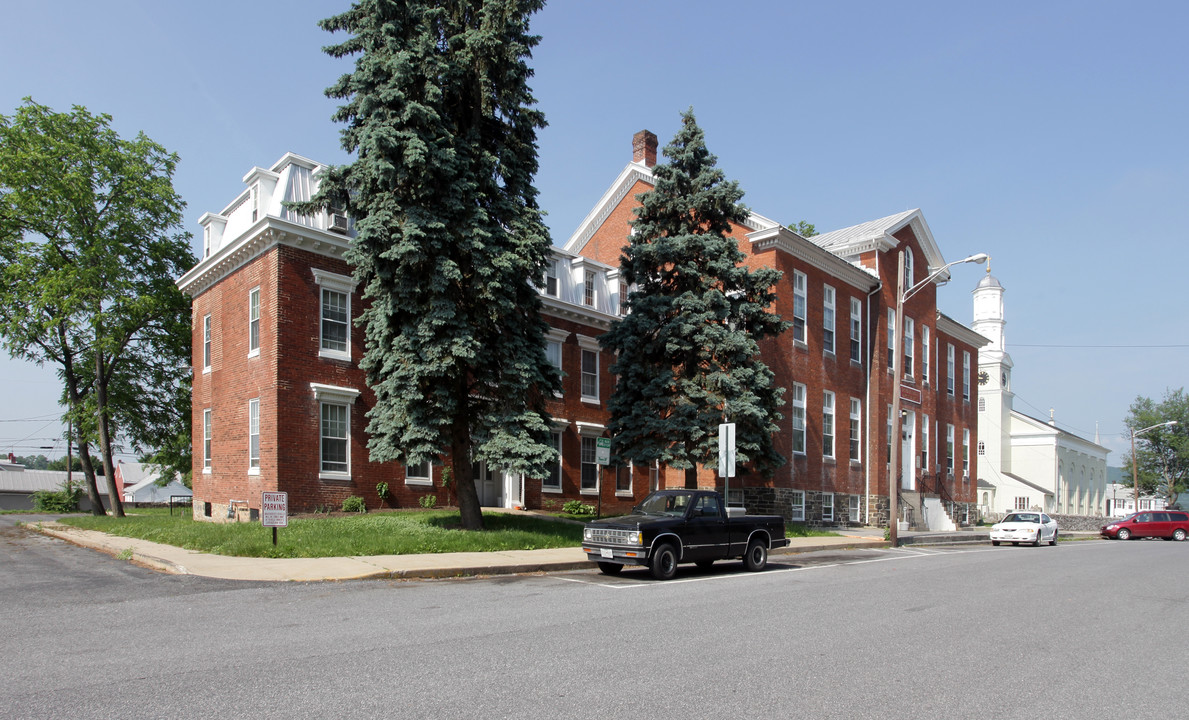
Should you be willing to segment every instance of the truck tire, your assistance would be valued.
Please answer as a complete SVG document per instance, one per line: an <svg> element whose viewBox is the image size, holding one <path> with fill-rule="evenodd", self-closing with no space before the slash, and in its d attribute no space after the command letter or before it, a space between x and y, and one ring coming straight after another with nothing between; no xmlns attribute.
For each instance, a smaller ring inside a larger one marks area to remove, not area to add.
<svg viewBox="0 0 1189 720"><path fill-rule="evenodd" d="M653 577L658 580L668 580L674 577L676 573L677 561L677 554L675 548L670 544L662 544L654 553L651 559L650 566L650 570Z"/></svg>
<svg viewBox="0 0 1189 720"><path fill-rule="evenodd" d="M623 565L619 563L609 562L598 562L597 564L600 571L604 574L612 576L617 575L622 571Z"/></svg>
<svg viewBox="0 0 1189 720"><path fill-rule="evenodd" d="M752 540L749 544L743 559L746 569L753 572L762 570L766 567L768 556L768 551L766 546L761 540Z"/></svg>

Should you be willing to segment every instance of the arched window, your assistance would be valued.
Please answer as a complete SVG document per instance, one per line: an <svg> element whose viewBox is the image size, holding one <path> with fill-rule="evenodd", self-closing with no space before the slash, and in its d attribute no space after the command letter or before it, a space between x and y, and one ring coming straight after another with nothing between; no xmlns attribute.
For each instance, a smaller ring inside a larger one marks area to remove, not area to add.
<svg viewBox="0 0 1189 720"><path fill-rule="evenodd" d="M914 275L913 270L913 254L911 248L906 247L904 251L904 266L905 270L904 285L904 290L906 291L912 287Z"/></svg>
<svg viewBox="0 0 1189 720"><path fill-rule="evenodd" d="M983 397L979 397L978 402L978 411L983 413L986 409L986 399Z"/></svg>
<svg viewBox="0 0 1189 720"><path fill-rule="evenodd" d="M977 453L979 457L985 456L985 444L983 441L979 441L977 445Z"/></svg>

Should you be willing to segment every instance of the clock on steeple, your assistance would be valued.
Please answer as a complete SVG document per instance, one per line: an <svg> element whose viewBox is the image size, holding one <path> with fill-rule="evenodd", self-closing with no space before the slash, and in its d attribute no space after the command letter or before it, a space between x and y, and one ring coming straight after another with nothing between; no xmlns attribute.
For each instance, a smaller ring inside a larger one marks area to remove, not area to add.
<svg viewBox="0 0 1189 720"><path fill-rule="evenodd" d="M978 385L986 385L989 381L989 374L985 371L980 371L978 375Z"/></svg>

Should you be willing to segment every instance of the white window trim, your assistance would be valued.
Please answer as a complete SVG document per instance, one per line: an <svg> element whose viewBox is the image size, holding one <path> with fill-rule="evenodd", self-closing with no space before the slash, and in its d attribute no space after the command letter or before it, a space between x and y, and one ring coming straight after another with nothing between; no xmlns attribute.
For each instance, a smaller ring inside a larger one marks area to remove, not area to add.
<svg viewBox="0 0 1189 720"><path fill-rule="evenodd" d="M593 463L595 467L595 488L583 488L582 473L583 468L587 463L583 460L582 455L583 446L585 440L597 440L597 436L583 431L583 426L589 426L593 424L579 422L580 445L579 464L579 479L578 483L580 495L597 496L601 489L602 472L601 467L597 462ZM596 459L597 457L597 443L596 445Z"/></svg>
<svg viewBox="0 0 1189 720"><path fill-rule="evenodd" d="M212 412L212 408L204 408L203 413L203 474L212 474L213 433Z"/></svg>
<svg viewBox="0 0 1189 720"><path fill-rule="evenodd" d="M927 325L921 324L922 338L922 383L927 386L930 382L930 360L929 356L930 348L930 331Z"/></svg>
<svg viewBox="0 0 1189 720"><path fill-rule="evenodd" d="M410 465L404 465L405 473L405 485L410 486L433 486L433 463L430 461L424 461L427 475L423 476L415 475L410 474Z"/></svg>
<svg viewBox="0 0 1189 720"><path fill-rule="evenodd" d="M259 356L260 352L261 330L261 321L262 311L260 287L258 286L249 291L248 310L248 357L254 357ZM252 327L254 321L256 325L256 347L252 348ZM257 317L253 321L252 314L252 300L255 296Z"/></svg>
<svg viewBox="0 0 1189 720"><path fill-rule="evenodd" d="M562 449L563 449L565 427L569 424L567 421L560 421L554 418L550 432L551 441L556 437L555 446L558 455L557 462L558 482L556 486L546 484L548 478L542 478L541 485L541 491L544 493L560 494L563 490L564 480L562 476L562 470L564 466Z"/></svg>
<svg viewBox="0 0 1189 720"><path fill-rule="evenodd" d="M836 329L837 319L836 304L836 290L831 286L823 284L823 354L836 355L837 336ZM826 338L829 338L829 347L826 347Z"/></svg>
<svg viewBox="0 0 1189 720"><path fill-rule="evenodd" d="M862 445L862 424L861 401L859 398L850 398L850 425L851 433L856 444L858 458L850 455L850 444L851 438L848 438L848 457L851 463L857 464L861 463L863 454Z"/></svg>
<svg viewBox="0 0 1189 720"><path fill-rule="evenodd" d="M906 316L903 320L903 358L904 369L901 375L904 379L912 381L915 371L915 358L914 354L915 334L915 324L914 319Z"/></svg>
<svg viewBox="0 0 1189 720"><path fill-rule="evenodd" d="M312 272L319 289L317 302L318 310L318 342L318 357L351 361L352 299L355 289L355 283L352 277L326 271L316 268L312 268ZM346 327L346 347L345 351L326 349L322 347L323 309L323 290L328 290L345 293L347 308Z"/></svg>
<svg viewBox="0 0 1189 720"><path fill-rule="evenodd" d="M595 361L595 391L594 395L588 395L582 387L582 377L584 370L582 364L583 356L580 352L579 361L579 386L581 402L596 405L601 404L600 396L601 388L600 376L601 364L598 341L594 338L580 334L576 334L580 348L584 351L593 352Z"/></svg>
<svg viewBox="0 0 1189 720"><path fill-rule="evenodd" d="M790 517L791 521L805 522L805 496L804 491L798 490L794 490L790 498Z"/></svg>
<svg viewBox="0 0 1189 720"><path fill-rule="evenodd" d="M794 296L793 315L794 321L793 336L794 346L805 348L808 347L807 298L807 274L794 270L793 290ZM802 330L802 337L797 339L795 324L799 319ZM800 300L801 314L797 314L798 300Z"/></svg>
<svg viewBox="0 0 1189 720"><path fill-rule="evenodd" d="M563 379L567 376L564 370L565 355L564 350L565 342L571 333L570 331L554 328L550 328L546 334L547 343L557 343L558 349L558 361L555 366ZM564 389L553 392L554 396L560 398L564 396Z"/></svg>
<svg viewBox="0 0 1189 720"><path fill-rule="evenodd" d="M313 392L318 412L317 416L319 451L318 459L319 465L319 479L334 480L351 480L352 459L351 454L351 438L350 409L361 392L353 388L310 382L310 387ZM346 439L347 461L347 471L325 471L321 469L321 407L323 403L328 404L344 405L348 407L348 419Z"/></svg>
<svg viewBox="0 0 1189 720"><path fill-rule="evenodd" d="M862 365L862 302L856 298L850 298L850 323L848 326L848 338L852 344L857 343L859 360L856 360L851 356L852 363Z"/></svg>
<svg viewBox="0 0 1189 720"><path fill-rule="evenodd" d="M205 375L211 372L211 366L213 355L213 338L212 319L210 313L204 315L203 320L203 331L204 335L203 342L203 366L202 371Z"/></svg>
<svg viewBox="0 0 1189 720"><path fill-rule="evenodd" d="M947 394L952 397L955 393L955 349L953 344L947 344Z"/></svg>
<svg viewBox="0 0 1189 720"><path fill-rule="evenodd" d="M835 521L835 514L834 493L829 493L823 492L821 496L822 516L822 522L828 521L833 522ZM827 518L826 512L827 502L826 504L827 497L829 500L829 507L830 513Z"/></svg>
<svg viewBox="0 0 1189 720"><path fill-rule="evenodd" d="M248 436L249 464L248 471L248 475L259 475L261 471L260 468L260 454L261 450L260 443L260 398L249 399L248 410L249 423ZM253 459L252 452L252 439L254 434L256 441L256 455ZM253 409L255 417L255 433L252 432L253 416Z"/></svg>
<svg viewBox="0 0 1189 720"><path fill-rule="evenodd" d="M618 497L632 497L634 485L634 466L630 461L625 468L628 474L628 490L620 490L618 482L619 476L619 472L624 469L622 466L615 466L615 495Z"/></svg>
<svg viewBox="0 0 1189 720"><path fill-rule="evenodd" d="M963 401L969 403L971 396L971 356L968 351L963 351Z"/></svg>
<svg viewBox="0 0 1189 720"><path fill-rule="evenodd" d="M837 430L837 418L835 393L824 389L823 393L822 416L822 447L823 457L829 459L836 459L835 450ZM827 424L830 428L827 436Z"/></svg>
<svg viewBox="0 0 1189 720"><path fill-rule="evenodd" d="M793 445L791 449L794 455L805 455L807 451L807 432L806 423L807 389L806 385L794 382L791 402L793 411L791 415L792 439ZM801 412L801 427L799 431L796 426L796 417L795 413L798 408ZM801 441L801 449L797 450L795 446L798 433L800 433ZM798 390L800 395L798 400Z"/></svg>

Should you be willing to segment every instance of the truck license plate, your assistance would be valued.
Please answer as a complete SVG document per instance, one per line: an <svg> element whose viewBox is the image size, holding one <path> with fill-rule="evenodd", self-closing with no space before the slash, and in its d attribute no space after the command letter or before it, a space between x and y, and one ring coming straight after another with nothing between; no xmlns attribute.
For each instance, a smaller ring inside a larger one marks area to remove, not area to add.
<svg viewBox="0 0 1189 720"><path fill-rule="evenodd" d="M608 548L604 548L600 550L601 557L606 558L613 558L613 551Z"/></svg>

